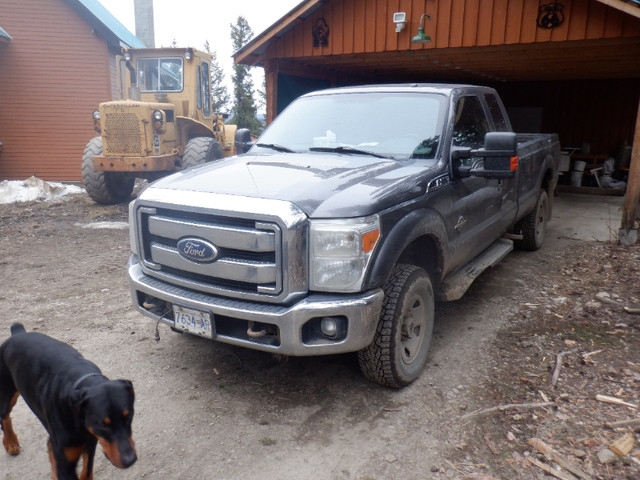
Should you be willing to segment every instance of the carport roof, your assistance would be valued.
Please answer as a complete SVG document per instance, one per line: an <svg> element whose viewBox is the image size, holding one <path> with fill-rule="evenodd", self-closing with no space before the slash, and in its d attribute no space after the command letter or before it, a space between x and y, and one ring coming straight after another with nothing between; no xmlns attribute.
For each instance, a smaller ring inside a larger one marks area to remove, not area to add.
<svg viewBox="0 0 640 480"><path fill-rule="evenodd" d="M300 3L275 23L234 54L235 63L262 66L270 59L277 59L282 67L284 62L292 69L302 69L310 72L317 68L335 75L360 76L361 80L378 82L390 80L397 81L427 78L434 81L455 79L464 82L493 81L549 81L554 80L636 78L640 76L640 36L628 33L608 37L586 30L581 38L574 38L576 29L572 31L572 37L559 41L504 42L500 44L437 46L433 43L424 48L413 46L382 51L334 52L321 54L289 55L277 46L293 35L292 30L303 26L309 17L328 4L332 0L307 0ZM601 4L600 9L610 9L606 19L627 17L617 21L628 30L637 31L640 20L640 0L627 1L617 0L596 0L592 3ZM435 28L435 18L428 28Z"/></svg>

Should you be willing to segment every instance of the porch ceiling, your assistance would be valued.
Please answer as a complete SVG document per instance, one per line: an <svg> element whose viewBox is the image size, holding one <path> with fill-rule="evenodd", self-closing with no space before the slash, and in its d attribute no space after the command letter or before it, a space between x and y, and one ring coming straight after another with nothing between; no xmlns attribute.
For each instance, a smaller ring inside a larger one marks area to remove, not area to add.
<svg viewBox="0 0 640 480"><path fill-rule="evenodd" d="M344 55L308 57L284 60L290 66L320 67L324 70L330 69L344 76L355 75L374 80L417 81L449 80L474 82L481 81L541 81L562 80L636 78L640 77L640 43L636 37L599 40L590 40L567 42L527 44L465 48L429 49L412 50L400 52L364 53Z"/></svg>

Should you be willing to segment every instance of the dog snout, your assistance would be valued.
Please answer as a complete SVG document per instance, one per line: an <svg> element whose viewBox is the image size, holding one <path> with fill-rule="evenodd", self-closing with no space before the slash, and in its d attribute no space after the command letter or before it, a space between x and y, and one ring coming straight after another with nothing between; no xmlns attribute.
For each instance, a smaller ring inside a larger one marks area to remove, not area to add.
<svg viewBox="0 0 640 480"><path fill-rule="evenodd" d="M135 463L137 459L137 455L135 449L131 449L124 452L122 452L121 457L122 468L127 468L134 464Z"/></svg>

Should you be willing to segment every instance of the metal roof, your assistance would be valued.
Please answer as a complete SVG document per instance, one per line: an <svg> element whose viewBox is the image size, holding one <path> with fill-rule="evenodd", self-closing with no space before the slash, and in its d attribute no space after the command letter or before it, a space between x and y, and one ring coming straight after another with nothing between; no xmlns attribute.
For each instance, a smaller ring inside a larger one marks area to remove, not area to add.
<svg viewBox="0 0 640 480"><path fill-rule="evenodd" d="M145 44L125 27L97 0L64 0L82 16L88 24L104 37L112 46L119 47L145 48Z"/></svg>
<svg viewBox="0 0 640 480"><path fill-rule="evenodd" d="M12 39L12 38L0 25L0 41L7 41Z"/></svg>

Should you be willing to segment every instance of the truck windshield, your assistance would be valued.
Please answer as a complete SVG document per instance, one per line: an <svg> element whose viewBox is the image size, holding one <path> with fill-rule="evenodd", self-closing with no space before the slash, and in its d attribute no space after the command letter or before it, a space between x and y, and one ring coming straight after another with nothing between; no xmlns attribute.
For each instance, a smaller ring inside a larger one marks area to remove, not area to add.
<svg viewBox="0 0 640 480"><path fill-rule="evenodd" d="M142 58L137 60L138 84L142 92L154 92L158 91L169 92L182 91L183 87L183 60L179 57L171 58Z"/></svg>
<svg viewBox="0 0 640 480"><path fill-rule="evenodd" d="M418 158L423 159L436 159L446 105L444 95L421 93L375 93L334 93L300 98L287 107L268 128L259 139L255 149L259 149L261 145L277 145L295 152L318 151L332 151L343 154L356 154L360 151L400 159Z"/></svg>

